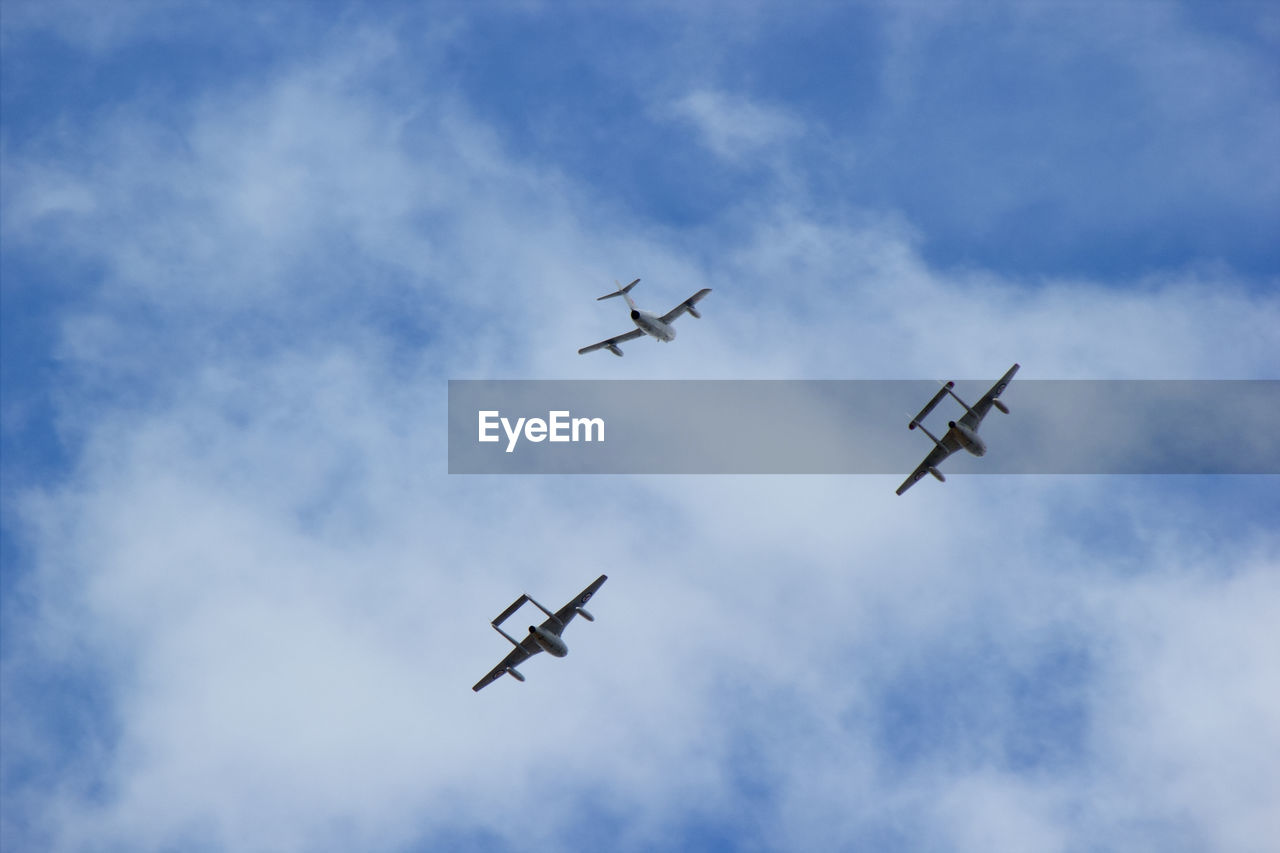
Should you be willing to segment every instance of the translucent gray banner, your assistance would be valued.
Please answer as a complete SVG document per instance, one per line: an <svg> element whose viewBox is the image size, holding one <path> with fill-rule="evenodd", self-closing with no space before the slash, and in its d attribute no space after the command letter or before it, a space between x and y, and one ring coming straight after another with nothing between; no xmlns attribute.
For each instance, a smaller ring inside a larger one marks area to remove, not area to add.
<svg viewBox="0 0 1280 853"><path fill-rule="evenodd" d="M907 423L940 388L935 382L859 380L815 381L473 381L449 381L449 472L455 474L892 474L909 475L935 445L920 430L908 431ZM980 426L989 451L983 458L955 452L938 467L947 474L1280 474L1280 381L1158 381L1015 380L1000 398L1011 414L992 409ZM946 397L923 423L939 439L964 412L960 403ZM993 380L957 381L954 391L972 407L991 385Z"/></svg>

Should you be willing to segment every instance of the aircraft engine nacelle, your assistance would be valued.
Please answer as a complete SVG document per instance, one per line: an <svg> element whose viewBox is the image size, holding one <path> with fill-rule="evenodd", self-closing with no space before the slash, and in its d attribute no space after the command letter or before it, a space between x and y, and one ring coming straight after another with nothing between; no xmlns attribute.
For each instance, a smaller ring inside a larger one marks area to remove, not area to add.
<svg viewBox="0 0 1280 853"><path fill-rule="evenodd" d="M595 621L594 616L582 607L575 607L576 613L588 621Z"/></svg>
<svg viewBox="0 0 1280 853"><path fill-rule="evenodd" d="M945 482L945 477L936 467L930 466L927 469L930 474L940 482Z"/></svg>
<svg viewBox="0 0 1280 853"><path fill-rule="evenodd" d="M518 681L521 682L526 682L526 677L513 667L508 667L506 672Z"/></svg>
<svg viewBox="0 0 1280 853"><path fill-rule="evenodd" d="M986 451L985 442L971 428L951 420L948 425L954 432L959 442L964 449L975 456L983 456Z"/></svg>
<svg viewBox="0 0 1280 853"><path fill-rule="evenodd" d="M623 351L615 344L611 343L606 345L608 350L616 356L621 357L623 356Z"/></svg>
<svg viewBox="0 0 1280 853"><path fill-rule="evenodd" d="M995 408L999 410L1002 414L1009 414L1009 408L1002 402L998 399L993 399L992 402Z"/></svg>
<svg viewBox="0 0 1280 853"><path fill-rule="evenodd" d="M541 627L530 626L529 629L536 643L544 650L555 657L564 657L568 652L567 644L557 635Z"/></svg>
<svg viewBox="0 0 1280 853"><path fill-rule="evenodd" d="M687 307L687 312L695 318L701 319L701 315L698 311L694 306L691 305Z"/></svg>

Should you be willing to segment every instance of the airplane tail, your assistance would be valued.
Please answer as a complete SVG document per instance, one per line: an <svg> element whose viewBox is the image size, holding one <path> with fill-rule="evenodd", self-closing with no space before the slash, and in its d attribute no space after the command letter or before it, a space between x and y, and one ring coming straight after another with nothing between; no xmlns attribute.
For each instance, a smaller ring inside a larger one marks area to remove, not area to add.
<svg viewBox="0 0 1280 853"><path fill-rule="evenodd" d="M523 605L526 601L530 600L526 594L523 594L518 598L497 617L491 622L491 626L514 646L519 648L521 643L501 629L501 625ZM525 680L520 675L513 670L508 670L519 680ZM475 689L479 689L478 685Z"/></svg>
<svg viewBox="0 0 1280 853"><path fill-rule="evenodd" d="M641 279L637 278L625 287L621 286L616 280L615 283L619 285L619 289L615 291L600 297L596 301L600 301L617 296L626 296L629 292ZM630 302L629 297L627 302Z"/></svg>
<svg viewBox="0 0 1280 853"><path fill-rule="evenodd" d="M920 411L910 422L908 428L915 429L920 423L938 404L941 400L950 390L954 386L954 382L946 382L943 386L935 395Z"/></svg>
<svg viewBox="0 0 1280 853"><path fill-rule="evenodd" d="M527 594L522 594L507 608L497 617L490 623L496 626L501 624L521 607L525 602L530 600Z"/></svg>

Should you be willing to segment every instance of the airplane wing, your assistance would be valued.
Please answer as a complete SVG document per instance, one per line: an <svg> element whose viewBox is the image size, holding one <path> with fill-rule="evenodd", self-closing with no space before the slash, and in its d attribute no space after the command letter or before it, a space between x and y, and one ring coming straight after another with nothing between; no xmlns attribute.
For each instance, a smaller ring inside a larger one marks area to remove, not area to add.
<svg viewBox="0 0 1280 853"><path fill-rule="evenodd" d="M925 459L897 489L896 494L901 495L922 478L928 474L930 466L936 468L940 463L959 448L959 443L952 438L949 431L947 435L942 439L943 447L935 446Z"/></svg>
<svg viewBox="0 0 1280 853"><path fill-rule="evenodd" d="M615 346L619 343L629 341L642 336L645 332L637 328L615 337L610 338L578 350L579 354L583 354L607 347Z"/></svg>
<svg viewBox="0 0 1280 853"><path fill-rule="evenodd" d="M577 596L557 611L554 617L549 618L543 623L542 627L559 635L578 612L578 608L583 607L607 579L607 575L602 574Z"/></svg>
<svg viewBox="0 0 1280 853"><path fill-rule="evenodd" d="M666 323L670 323L688 311L696 317L700 316L693 307L698 302L711 292L711 288L703 288L692 296L661 317L662 322Z"/></svg>
<svg viewBox="0 0 1280 853"><path fill-rule="evenodd" d="M507 673L508 669L512 668L521 663L529 657L543 650L531 637L526 637L519 646L514 648L504 659L478 682L473 687L473 691L477 692L500 678Z"/></svg>
<svg viewBox="0 0 1280 853"><path fill-rule="evenodd" d="M1003 392L1021 365L1015 363L988 391L972 408L972 413L966 412L959 421L972 429L976 429L991 408L995 401Z"/></svg>

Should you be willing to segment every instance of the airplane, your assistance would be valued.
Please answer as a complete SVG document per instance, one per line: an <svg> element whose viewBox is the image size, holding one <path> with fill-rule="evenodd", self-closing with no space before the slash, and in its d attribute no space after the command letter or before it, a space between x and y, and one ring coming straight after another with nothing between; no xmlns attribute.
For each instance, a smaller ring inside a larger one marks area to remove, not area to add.
<svg viewBox="0 0 1280 853"><path fill-rule="evenodd" d="M993 405L1004 414L1010 413L1008 407L998 399L1019 368L1016 362L971 409L953 390L954 381L946 382L938 392L910 422L908 428L913 430L918 426L936 445L921 463L895 492L900 496L927 473L944 483L945 478L937 467L940 463L954 452L963 449L976 456L982 457L986 451L986 444L977 434L980 424ZM930 433L921 422L948 393L967 411L958 421L950 421L948 431L941 440Z"/></svg>
<svg viewBox="0 0 1280 853"><path fill-rule="evenodd" d="M577 350L582 354L605 348L620 358L624 354L617 344L635 339L647 334L663 342L669 342L675 338L676 331L671 324L686 311L696 318L701 317L694 305L712 291L705 287L664 315L658 316L638 308L629 295L629 291L640 281L639 277L628 285L601 297L597 301L622 295L630 308L630 316L637 328L625 333Z"/></svg>
<svg viewBox="0 0 1280 853"><path fill-rule="evenodd" d="M575 615L580 615L588 621L594 621L594 617L582 607L608 578L603 574L557 612L553 613L524 593L491 623L495 630L515 646L514 650L472 688L475 693L507 674L523 683L526 677L514 668L533 655L545 650L555 657L564 657L569 651L561 636L562 632ZM523 640L518 641L498 627L527 601L531 602L549 617L538 626L529 625L528 634Z"/></svg>

